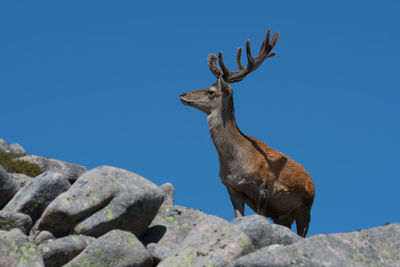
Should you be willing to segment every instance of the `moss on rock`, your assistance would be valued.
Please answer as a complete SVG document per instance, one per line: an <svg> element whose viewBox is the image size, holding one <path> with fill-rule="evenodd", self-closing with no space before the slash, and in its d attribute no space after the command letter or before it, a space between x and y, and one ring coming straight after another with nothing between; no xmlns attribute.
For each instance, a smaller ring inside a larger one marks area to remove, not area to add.
<svg viewBox="0 0 400 267"><path fill-rule="evenodd" d="M7 172L12 173L20 173L33 177L37 176L43 173L41 169L38 164L31 163L26 161L18 160L16 159L24 155L8 152L0 151L0 165L2 165Z"/></svg>

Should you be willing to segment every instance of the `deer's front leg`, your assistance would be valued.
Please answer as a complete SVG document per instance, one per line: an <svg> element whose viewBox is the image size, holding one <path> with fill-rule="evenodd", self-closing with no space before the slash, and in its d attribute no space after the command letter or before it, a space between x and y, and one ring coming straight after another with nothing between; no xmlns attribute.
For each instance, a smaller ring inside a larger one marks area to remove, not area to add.
<svg viewBox="0 0 400 267"><path fill-rule="evenodd" d="M243 200L237 196L228 189L228 191L232 204L234 208L235 214L235 218L244 216L244 204L245 204L244 200Z"/></svg>
<svg viewBox="0 0 400 267"><path fill-rule="evenodd" d="M257 208L256 213L260 215L267 216L267 212L268 196L267 190L263 189L260 189L259 192L257 204Z"/></svg>

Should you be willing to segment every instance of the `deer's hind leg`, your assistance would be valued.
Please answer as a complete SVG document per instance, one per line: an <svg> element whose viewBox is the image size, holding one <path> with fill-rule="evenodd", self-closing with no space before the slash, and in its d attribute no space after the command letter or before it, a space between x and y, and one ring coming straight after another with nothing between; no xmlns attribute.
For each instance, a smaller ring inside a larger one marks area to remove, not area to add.
<svg viewBox="0 0 400 267"><path fill-rule="evenodd" d="M311 205L304 205L300 207L295 211L295 217L297 229L297 233L299 236L306 237L308 230L309 225L311 217L310 211L311 213Z"/></svg>

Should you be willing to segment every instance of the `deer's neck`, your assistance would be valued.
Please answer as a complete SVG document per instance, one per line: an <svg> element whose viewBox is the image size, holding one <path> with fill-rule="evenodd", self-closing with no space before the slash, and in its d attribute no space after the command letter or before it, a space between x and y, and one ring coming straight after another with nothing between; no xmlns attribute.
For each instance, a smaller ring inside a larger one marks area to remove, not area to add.
<svg viewBox="0 0 400 267"><path fill-rule="evenodd" d="M224 101L220 110L216 110L211 113L207 118L209 126L212 139L219 155L220 161L225 161L234 160L240 157L242 149L242 145L245 140L242 134L238 128L235 120L234 113L233 99L231 98Z"/></svg>

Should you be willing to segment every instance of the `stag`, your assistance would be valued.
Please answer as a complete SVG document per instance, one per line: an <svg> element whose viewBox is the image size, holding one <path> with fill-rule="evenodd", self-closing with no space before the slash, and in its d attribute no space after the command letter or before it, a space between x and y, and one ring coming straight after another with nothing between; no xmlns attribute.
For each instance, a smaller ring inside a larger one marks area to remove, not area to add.
<svg viewBox="0 0 400 267"><path fill-rule="evenodd" d="M241 60L242 47L238 48L236 60L239 71L231 72L224 63L222 53L218 53L219 68L217 64L217 56L213 54L208 55L208 67L217 80L211 87L182 94L180 98L182 104L196 108L206 113L212 140L217 150L220 164L219 176L222 182L226 187L232 203L236 217L244 216L245 203L258 214L271 218L274 223L291 228L292 223L296 221L298 235L305 237L307 233L310 220L310 213L315 193L314 184L309 174L301 165L282 153L268 146L263 142L242 133L237 126L234 115L233 92L230 83L240 82L250 73L256 69L268 58L274 56L276 52L271 52L279 37L279 32L275 33L270 41L270 30L268 29L257 58L252 57L249 40L246 40L247 66L243 67Z"/></svg>

